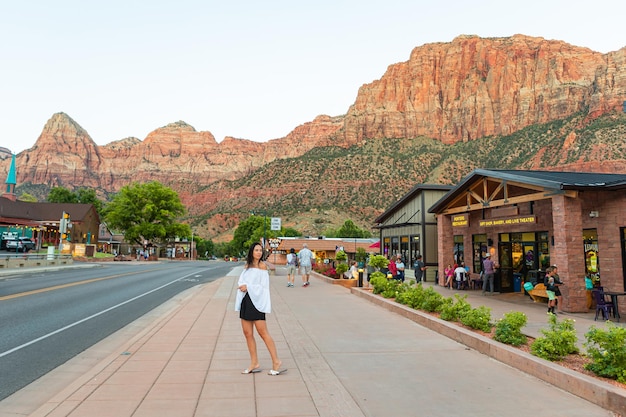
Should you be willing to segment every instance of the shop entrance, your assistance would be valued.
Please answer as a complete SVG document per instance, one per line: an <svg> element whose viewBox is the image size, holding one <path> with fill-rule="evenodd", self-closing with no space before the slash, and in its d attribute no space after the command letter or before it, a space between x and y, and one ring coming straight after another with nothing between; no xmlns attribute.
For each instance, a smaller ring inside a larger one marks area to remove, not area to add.
<svg viewBox="0 0 626 417"><path fill-rule="evenodd" d="M412 267L412 266L417 258L418 255L420 255L420 235L413 235L410 239L410 256L411 256L407 263L406 268Z"/></svg>
<svg viewBox="0 0 626 417"><path fill-rule="evenodd" d="M504 292L513 292L513 274L514 272L512 266L512 246L510 242L499 242L499 255L498 257L500 265L500 285L495 285L495 291Z"/></svg>
<svg viewBox="0 0 626 417"><path fill-rule="evenodd" d="M514 274L519 274L524 281L530 281L534 284L539 283L543 283L543 278L545 275L545 270L550 264L548 237L548 232L529 232L525 233L504 233L499 235L499 257L502 287L502 291L513 291Z"/></svg>

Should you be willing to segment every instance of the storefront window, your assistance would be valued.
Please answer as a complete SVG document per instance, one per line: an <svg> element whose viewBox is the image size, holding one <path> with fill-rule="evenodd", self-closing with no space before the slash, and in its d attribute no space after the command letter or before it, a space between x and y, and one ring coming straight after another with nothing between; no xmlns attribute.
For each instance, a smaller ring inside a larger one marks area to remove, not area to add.
<svg viewBox="0 0 626 417"><path fill-rule="evenodd" d="M411 236L411 246L410 251L411 255L410 264L412 265L414 261L420 253L420 236L418 235L413 235L415 236Z"/></svg>
<svg viewBox="0 0 626 417"><path fill-rule="evenodd" d="M399 252L399 238L396 236L392 237L391 238L391 247L390 257L398 254Z"/></svg>
<svg viewBox="0 0 626 417"><path fill-rule="evenodd" d="M407 263L409 262L408 256L409 252L409 237L407 236L402 236L400 239L400 253L404 262Z"/></svg>
<svg viewBox="0 0 626 417"><path fill-rule="evenodd" d="M584 229L583 232L585 263L585 267L586 275L591 279L595 286L600 286L600 276L599 259L597 235L597 229Z"/></svg>
<svg viewBox="0 0 626 417"><path fill-rule="evenodd" d="M383 240L383 255L388 256L389 256L390 250L391 238L389 237L384 237Z"/></svg>
<svg viewBox="0 0 626 417"><path fill-rule="evenodd" d="M486 234L478 234L472 236L473 246L473 273L479 273L482 268L482 261L488 250L487 243L487 238Z"/></svg>
<svg viewBox="0 0 626 417"><path fill-rule="evenodd" d="M460 265L463 261L464 263L464 252L463 235L455 235L454 238L454 246L453 250L454 262L455 264Z"/></svg>

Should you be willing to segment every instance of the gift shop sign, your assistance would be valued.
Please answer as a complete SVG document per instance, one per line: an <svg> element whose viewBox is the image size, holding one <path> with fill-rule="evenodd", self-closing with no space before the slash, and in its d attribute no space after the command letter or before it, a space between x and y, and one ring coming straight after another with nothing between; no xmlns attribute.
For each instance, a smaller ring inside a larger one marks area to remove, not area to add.
<svg viewBox="0 0 626 417"><path fill-rule="evenodd" d="M469 221L468 216L467 214L464 214L460 215L453 215L452 218L452 226L455 227L465 227L469 226Z"/></svg>
<svg viewBox="0 0 626 417"><path fill-rule="evenodd" d="M529 216L525 216L509 218L502 219L498 219L480 220L478 225L481 227L508 226L512 226L526 224L532 224L536 223L536 216L533 215Z"/></svg>

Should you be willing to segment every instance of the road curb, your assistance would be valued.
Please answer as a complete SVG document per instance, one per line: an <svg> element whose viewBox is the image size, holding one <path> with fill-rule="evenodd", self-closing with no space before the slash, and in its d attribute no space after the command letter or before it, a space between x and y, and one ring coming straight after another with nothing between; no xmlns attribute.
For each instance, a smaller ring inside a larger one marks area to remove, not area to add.
<svg viewBox="0 0 626 417"><path fill-rule="evenodd" d="M532 355L508 345L498 342L459 326L454 323L445 321L426 313L395 302L361 288L350 288L351 293L358 296L415 322L492 358L551 384L561 389L606 409L621 415L626 415L626 391L620 388Z"/></svg>

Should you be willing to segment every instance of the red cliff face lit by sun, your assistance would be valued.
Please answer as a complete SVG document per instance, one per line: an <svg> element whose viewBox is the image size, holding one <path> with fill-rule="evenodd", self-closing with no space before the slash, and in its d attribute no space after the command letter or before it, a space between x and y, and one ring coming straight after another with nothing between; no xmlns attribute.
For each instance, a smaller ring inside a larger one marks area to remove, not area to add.
<svg viewBox="0 0 626 417"><path fill-rule="evenodd" d="M591 117L620 108L626 96L626 48L605 55L561 42L517 35L509 38L481 38L474 36L461 36L449 43L429 44L413 49L409 61L391 65L381 79L361 87L355 103L350 108L346 116L344 130L347 141L353 143L365 138L394 138L428 136L449 144L494 135L507 135L530 125L561 119L580 111L587 111Z"/></svg>

